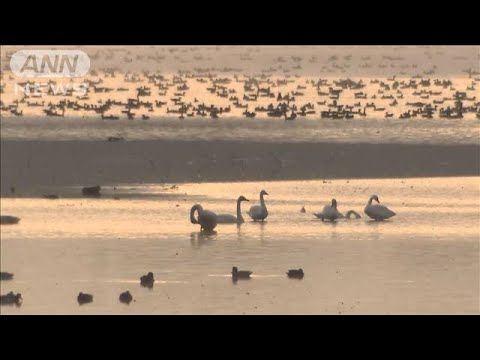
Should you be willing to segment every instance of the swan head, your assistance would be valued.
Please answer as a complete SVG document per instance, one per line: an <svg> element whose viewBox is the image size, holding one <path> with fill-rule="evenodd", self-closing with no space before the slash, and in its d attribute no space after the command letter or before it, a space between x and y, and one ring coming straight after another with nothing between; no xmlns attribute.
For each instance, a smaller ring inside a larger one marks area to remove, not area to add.
<svg viewBox="0 0 480 360"><path fill-rule="evenodd" d="M260 195L270 195L264 190L263 189L260 193Z"/></svg>
<svg viewBox="0 0 480 360"><path fill-rule="evenodd" d="M198 220L194 217L195 212L198 211L199 213L203 211L203 207L199 204L194 204L196 205L192 206L190 213L190 219L193 224L198 224Z"/></svg>
<svg viewBox="0 0 480 360"><path fill-rule="evenodd" d="M371 200L374 200L378 202L376 203L380 203L379 199L377 195L373 195L372 197L371 195Z"/></svg>
<svg viewBox="0 0 480 360"><path fill-rule="evenodd" d="M332 205L330 205L334 208L337 208L337 203L336 199L332 199Z"/></svg>
<svg viewBox="0 0 480 360"><path fill-rule="evenodd" d="M240 196L238 199L238 201L250 201L248 199L243 196Z"/></svg>

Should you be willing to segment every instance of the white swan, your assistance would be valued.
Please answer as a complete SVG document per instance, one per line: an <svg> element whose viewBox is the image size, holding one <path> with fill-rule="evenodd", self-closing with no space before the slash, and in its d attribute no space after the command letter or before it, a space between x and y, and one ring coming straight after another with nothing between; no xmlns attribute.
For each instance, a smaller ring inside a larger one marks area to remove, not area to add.
<svg viewBox="0 0 480 360"><path fill-rule="evenodd" d="M349 220L352 219L352 214L354 217L354 219L360 219L361 217L357 212L353 210L349 210L346 214L347 215L343 216L345 218Z"/></svg>
<svg viewBox="0 0 480 360"><path fill-rule="evenodd" d="M377 195L372 195L374 196L371 196L364 210L365 214L369 216L371 218L377 221L387 219L396 215L396 213L395 213L386 207L382 205L372 205L372 201L375 200L379 203L380 203Z"/></svg>
<svg viewBox="0 0 480 360"><path fill-rule="evenodd" d="M268 212L265 203L263 196L266 195L270 195L264 190L263 189L260 193L260 205L255 205L251 207L247 213L254 221L263 221L268 216Z"/></svg>
<svg viewBox="0 0 480 360"><path fill-rule="evenodd" d="M339 218L341 218L344 216L338 211L337 207L337 203L336 199L332 199L331 205L329 204L325 205L322 211L318 213L314 213L315 216L323 221L326 219L332 221L334 221Z"/></svg>
<svg viewBox="0 0 480 360"><path fill-rule="evenodd" d="M234 223L238 224L246 222L245 221L241 213L241 202L244 201L250 201L243 196L240 196L237 200L237 216L236 216L229 214L218 214L217 217L217 223L220 224L225 224Z"/></svg>
<svg viewBox="0 0 480 360"><path fill-rule="evenodd" d="M194 224L200 224L202 230L210 231L214 229L217 225L217 215L211 211L207 210L204 210L202 206L197 204L191 208L190 215L190 221ZM198 214L198 220L194 218L194 214L197 210Z"/></svg>

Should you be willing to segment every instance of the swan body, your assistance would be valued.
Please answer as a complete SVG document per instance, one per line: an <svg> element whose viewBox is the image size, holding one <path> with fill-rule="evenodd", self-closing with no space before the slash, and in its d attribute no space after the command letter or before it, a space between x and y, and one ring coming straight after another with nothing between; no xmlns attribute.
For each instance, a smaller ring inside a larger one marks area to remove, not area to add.
<svg viewBox="0 0 480 360"><path fill-rule="evenodd" d="M193 224L200 224L202 230L210 231L214 229L217 225L218 221L217 216L214 212L208 210L204 210L202 206L196 203L191 209L190 215L190 219ZM198 212L198 221L194 216L195 212Z"/></svg>
<svg viewBox="0 0 480 360"><path fill-rule="evenodd" d="M365 214L371 218L377 221L385 220L390 218L396 215L396 213L392 211L385 206L379 204L375 205L372 205L372 201L375 200L379 203L380 203L377 195L372 195L374 196L371 196L364 210Z"/></svg>
<svg viewBox="0 0 480 360"><path fill-rule="evenodd" d="M260 193L260 205L255 205L251 207L247 213L254 221L264 221L265 217L266 219L268 215L268 213L263 196L269 194L264 190L263 189Z"/></svg>
<svg viewBox="0 0 480 360"><path fill-rule="evenodd" d="M217 217L217 223L220 224L227 224L231 223L240 224L245 222L245 221L241 213L241 202L244 201L250 201L243 196L240 196L237 200L237 216L236 216L229 214L218 214Z"/></svg>
<svg viewBox="0 0 480 360"><path fill-rule="evenodd" d="M217 217L217 224L224 224L237 223L237 218L235 215L227 214L218 214Z"/></svg>
<svg viewBox="0 0 480 360"><path fill-rule="evenodd" d="M341 218L344 216L338 211L337 207L337 203L336 199L332 199L332 201L330 205L325 205L321 213L314 213L315 216L323 221L326 219L332 221L334 221L339 218Z"/></svg>

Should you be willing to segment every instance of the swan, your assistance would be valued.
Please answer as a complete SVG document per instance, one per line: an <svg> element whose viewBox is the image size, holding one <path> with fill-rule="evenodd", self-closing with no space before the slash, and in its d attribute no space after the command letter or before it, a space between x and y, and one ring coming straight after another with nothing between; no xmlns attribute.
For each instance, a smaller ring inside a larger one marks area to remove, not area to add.
<svg viewBox="0 0 480 360"><path fill-rule="evenodd" d="M326 219L331 220L329 221L334 221L339 218L341 218L344 216L338 211L337 207L337 203L336 199L332 199L331 205L325 205L321 213L314 213L315 216L323 221Z"/></svg>
<svg viewBox="0 0 480 360"><path fill-rule="evenodd" d="M210 231L214 229L217 225L217 215L209 210L204 210L202 206L197 204L191 208L190 215L190 219L193 224L200 224L202 230ZM198 221L194 216L195 211L198 211Z"/></svg>
<svg viewBox="0 0 480 360"><path fill-rule="evenodd" d="M268 213L263 196L266 195L270 195L264 190L263 189L260 193L260 205L255 205L251 207L247 213L254 221L264 221L265 217L266 219L268 215Z"/></svg>
<svg viewBox="0 0 480 360"><path fill-rule="evenodd" d="M377 195L372 195L374 196L371 196L364 210L365 214L369 216L371 218L377 221L387 219L396 215L396 214L385 206L381 205L372 205L372 201L375 200L379 203L379 199Z"/></svg>
<svg viewBox="0 0 480 360"><path fill-rule="evenodd" d="M353 210L349 210L346 214L346 215L341 214L343 215L340 217L347 219L347 220L351 220L353 214L353 219L360 219L361 217L357 212Z"/></svg>
<svg viewBox="0 0 480 360"><path fill-rule="evenodd" d="M218 214L217 217L217 223L220 224L236 223L239 224L244 223L245 221L241 213L241 202L244 201L250 201L243 196L240 196L237 200L237 216L235 217L234 215L228 214Z"/></svg>

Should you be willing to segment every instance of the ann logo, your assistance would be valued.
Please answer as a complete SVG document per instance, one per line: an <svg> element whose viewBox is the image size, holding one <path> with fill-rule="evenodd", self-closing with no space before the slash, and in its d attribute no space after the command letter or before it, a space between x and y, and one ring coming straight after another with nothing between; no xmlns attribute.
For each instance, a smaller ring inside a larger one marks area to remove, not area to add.
<svg viewBox="0 0 480 360"><path fill-rule="evenodd" d="M46 67L48 67L47 73L63 73L65 69L65 66L67 66L70 73L75 73L78 63L79 54L73 56L64 55L60 56L58 54L52 57L47 54L43 55L39 60L35 54L28 56L25 62L20 71L23 74L27 69L36 73L45 73Z"/></svg>
<svg viewBox="0 0 480 360"><path fill-rule="evenodd" d="M10 68L15 75L21 77L32 77L36 78L43 77L79 77L87 74L90 67L90 59L87 54L79 50L20 50L13 54L10 60Z"/></svg>

